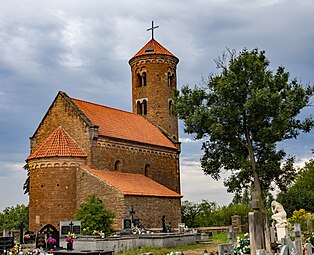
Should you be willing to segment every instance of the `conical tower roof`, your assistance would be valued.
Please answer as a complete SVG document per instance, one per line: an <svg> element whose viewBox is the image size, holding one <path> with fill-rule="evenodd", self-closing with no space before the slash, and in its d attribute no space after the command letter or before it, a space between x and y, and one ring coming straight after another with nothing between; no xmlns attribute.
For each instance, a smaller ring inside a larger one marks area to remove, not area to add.
<svg viewBox="0 0 314 255"><path fill-rule="evenodd" d="M130 60L130 61L135 58L140 56L147 55L158 55L156 54L162 55L166 55L171 56L176 58L174 54L173 54L169 51L167 49L154 39L151 39L148 43L135 54Z"/></svg>
<svg viewBox="0 0 314 255"><path fill-rule="evenodd" d="M38 147L27 157L26 161L33 159L52 157L87 157L87 155L79 146L69 135L64 129L60 126Z"/></svg>

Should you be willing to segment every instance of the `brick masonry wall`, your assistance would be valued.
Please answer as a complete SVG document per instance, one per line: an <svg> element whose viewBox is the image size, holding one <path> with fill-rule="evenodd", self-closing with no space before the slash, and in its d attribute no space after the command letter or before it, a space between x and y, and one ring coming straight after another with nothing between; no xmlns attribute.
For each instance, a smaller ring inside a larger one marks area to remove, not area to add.
<svg viewBox="0 0 314 255"><path fill-rule="evenodd" d="M179 223L181 222L181 208L180 199L176 198L167 198L149 197L131 196L127 196L125 200L126 208L126 214L128 213L132 206L135 212L134 217L140 219L142 225L146 228L162 228L162 216L164 215L167 220L171 222L172 228L177 228ZM130 216L127 217L130 218Z"/></svg>
<svg viewBox="0 0 314 255"><path fill-rule="evenodd" d="M113 228L117 229L121 228L122 221L125 217L124 212L125 214L124 205L124 196L114 188L105 183L104 181L85 170L80 168L77 175L77 208L83 202L84 202L89 195L95 194L101 199L105 206L105 208L115 213L115 220Z"/></svg>
<svg viewBox="0 0 314 255"><path fill-rule="evenodd" d="M92 168L97 169L103 169L113 171L114 169L115 163L118 159L121 163L121 171L123 172L130 173L145 174L145 166L150 165L150 172L149 177L172 190L180 193L180 184L179 161L178 151L158 148L151 146L137 146L133 143L123 142L119 142L112 140L99 138L96 147L93 147L93 163Z"/></svg>
<svg viewBox="0 0 314 255"><path fill-rule="evenodd" d="M90 162L90 149L89 132L89 128L86 124L80 117L66 101L60 93L56 99L52 106L48 111L46 115L34 136L31 140L31 149L32 151L43 142L61 125L67 133L71 136L84 151L84 152L88 154L87 162Z"/></svg>
<svg viewBox="0 0 314 255"><path fill-rule="evenodd" d="M31 231L39 231L41 227L47 224L52 224L59 230L59 224L61 220L72 220L76 209L76 172L77 166L65 167L59 164L59 167L48 167L34 168L30 170L30 189L29 212L29 225Z"/></svg>
<svg viewBox="0 0 314 255"><path fill-rule="evenodd" d="M142 55L144 56L137 57L130 62L132 75L132 103L133 113L137 113L137 109L136 100L146 98L148 99L147 108L147 113L146 118L152 123L165 129L173 138L174 135L177 140L178 138L178 120L176 115L169 114L169 100L173 100L174 96L174 90L176 87L176 72L177 58L171 56L161 55ZM137 74L141 72L146 72L147 86L138 87L138 78ZM168 85L168 72L174 73L173 76L171 86Z"/></svg>

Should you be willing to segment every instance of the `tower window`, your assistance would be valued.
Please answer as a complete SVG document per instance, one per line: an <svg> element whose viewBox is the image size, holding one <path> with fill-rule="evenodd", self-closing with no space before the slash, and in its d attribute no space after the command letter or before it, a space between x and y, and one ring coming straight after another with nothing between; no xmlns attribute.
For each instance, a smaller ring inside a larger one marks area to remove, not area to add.
<svg viewBox="0 0 314 255"><path fill-rule="evenodd" d="M147 84L146 85L147 80L146 77L146 73L145 71L142 75L142 86L146 86Z"/></svg>
<svg viewBox="0 0 314 255"><path fill-rule="evenodd" d="M142 87L147 85L147 83L146 72L142 72L144 73L138 73L137 75L137 79L136 86L138 87Z"/></svg>
<svg viewBox="0 0 314 255"><path fill-rule="evenodd" d="M144 115L147 115L147 101L145 100L144 99L142 104L143 106L143 111L142 111Z"/></svg>
<svg viewBox="0 0 314 255"><path fill-rule="evenodd" d="M174 115L173 106L173 101L171 100L169 100L169 113L170 115Z"/></svg>
<svg viewBox="0 0 314 255"><path fill-rule="evenodd" d="M138 72L137 76L137 80L136 85L137 87L141 87L142 85L142 78L140 74Z"/></svg>
<svg viewBox="0 0 314 255"><path fill-rule="evenodd" d="M173 74L170 72L168 72L168 86L170 86L168 87L173 86Z"/></svg>
<svg viewBox="0 0 314 255"><path fill-rule="evenodd" d="M138 100L137 105L137 114L143 115L142 114L142 105Z"/></svg>
<svg viewBox="0 0 314 255"><path fill-rule="evenodd" d="M114 165L114 170L117 171L122 171L122 170L121 167L122 169L122 164L120 160L117 160Z"/></svg>
<svg viewBox="0 0 314 255"><path fill-rule="evenodd" d="M138 114L146 116L147 114L147 108L148 100L146 99L140 99L136 101L137 114Z"/></svg>

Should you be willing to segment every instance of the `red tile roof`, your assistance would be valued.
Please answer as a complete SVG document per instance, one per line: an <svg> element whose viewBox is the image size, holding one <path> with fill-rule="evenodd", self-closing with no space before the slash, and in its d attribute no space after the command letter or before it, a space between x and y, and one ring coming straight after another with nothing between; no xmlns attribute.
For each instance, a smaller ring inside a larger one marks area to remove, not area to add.
<svg viewBox="0 0 314 255"><path fill-rule="evenodd" d="M34 151L30 154L26 160L27 161L31 159L37 158L54 157L87 157L87 155L69 135L64 129L60 126Z"/></svg>
<svg viewBox="0 0 314 255"><path fill-rule="evenodd" d="M120 191L125 195L145 196L170 197L178 198L182 197L181 195L152 180L149 178L141 174L121 173L123 172L100 170L96 170L92 169L87 166L82 166L82 168L88 171L99 178Z"/></svg>
<svg viewBox="0 0 314 255"><path fill-rule="evenodd" d="M146 55L159 54L163 55L167 55L175 57L172 53L165 48L159 43L156 40L152 39L147 43L147 44L134 55L131 59L132 59L139 56Z"/></svg>
<svg viewBox="0 0 314 255"><path fill-rule="evenodd" d="M176 148L172 142L155 126L145 119L143 116L136 114L112 108L88 102L72 98L72 100L75 104L85 115L93 124L99 126L98 133L99 131L99 135L117 138L126 140L155 145L171 148Z"/></svg>

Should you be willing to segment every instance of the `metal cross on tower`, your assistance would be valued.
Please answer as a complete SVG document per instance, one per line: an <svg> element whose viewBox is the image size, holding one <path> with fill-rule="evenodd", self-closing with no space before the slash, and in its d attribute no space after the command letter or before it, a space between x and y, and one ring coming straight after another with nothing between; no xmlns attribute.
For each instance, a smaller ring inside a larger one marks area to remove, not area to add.
<svg viewBox="0 0 314 255"><path fill-rule="evenodd" d="M154 28L154 21L152 21L152 27L146 30L149 31L151 30L152 32L152 39L154 39L154 29L160 28L158 27L160 26L155 26Z"/></svg>

